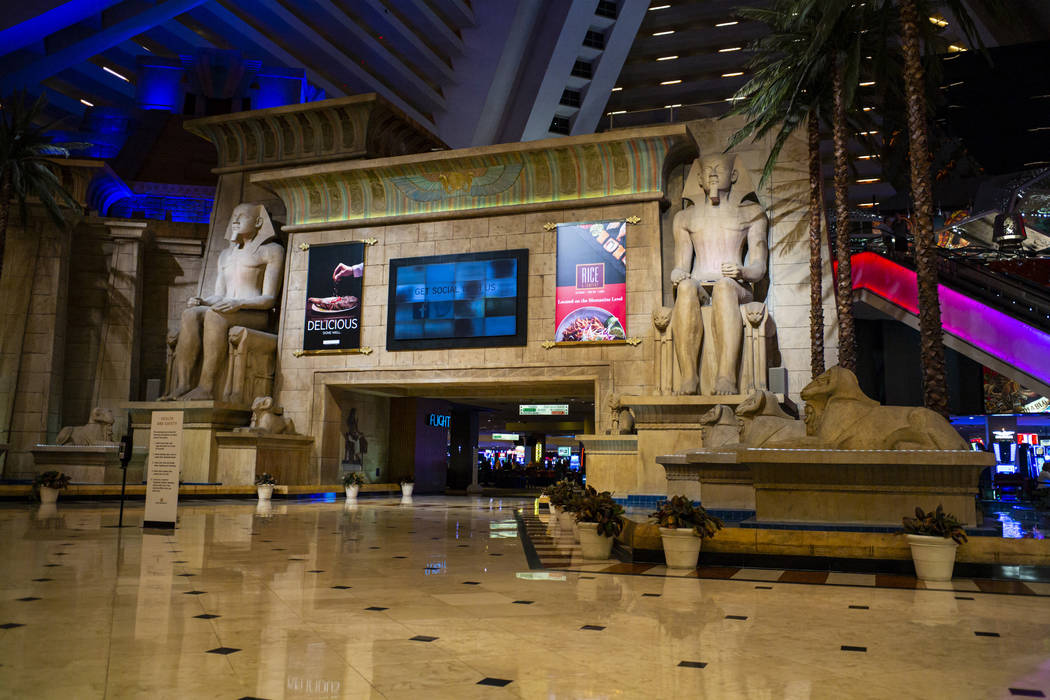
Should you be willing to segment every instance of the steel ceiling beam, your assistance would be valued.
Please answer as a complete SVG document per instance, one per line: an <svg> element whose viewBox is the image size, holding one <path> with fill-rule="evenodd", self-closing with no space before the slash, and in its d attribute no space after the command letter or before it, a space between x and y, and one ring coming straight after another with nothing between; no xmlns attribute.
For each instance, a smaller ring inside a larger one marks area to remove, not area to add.
<svg viewBox="0 0 1050 700"><path fill-rule="evenodd" d="M464 50L463 42L459 35L422 0L392 0L392 4L396 6L402 14L412 19L414 23L419 21L419 29L424 36L439 42L446 48L457 54L462 54Z"/></svg>
<svg viewBox="0 0 1050 700"><path fill-rule="evenodd" d="M425 42L393 13L388 11L379 0L362 0L354 4L354 10L363 14L372 27L384 35L395 37L406 45L402 50L408 59L414 61L423 71L437 71L447 80L453 80L454 72L449 62Z"/></svg>
<svg viewBox="0 0 1050 700"><path fill-rule="evenodd" d="M43 40L48 36L94 16L117 4L121 0L67 0L51 8L13 26L0 30L0 44L5 54Z"/></svg>

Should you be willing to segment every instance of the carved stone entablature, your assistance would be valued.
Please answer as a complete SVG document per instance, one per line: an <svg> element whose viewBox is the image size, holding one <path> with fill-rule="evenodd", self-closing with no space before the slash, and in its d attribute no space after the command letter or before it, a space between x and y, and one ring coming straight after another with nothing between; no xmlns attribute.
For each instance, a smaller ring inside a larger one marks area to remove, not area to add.
<svg viewBox="0 0 1050 700"><path fill-rule="evenodd" d="M446 146L438 138L378 95L370 94L210 117L185 122L185 128L213 143L218 150L218 173L258 169L279 165L300 164L423 153Z"/></svg>

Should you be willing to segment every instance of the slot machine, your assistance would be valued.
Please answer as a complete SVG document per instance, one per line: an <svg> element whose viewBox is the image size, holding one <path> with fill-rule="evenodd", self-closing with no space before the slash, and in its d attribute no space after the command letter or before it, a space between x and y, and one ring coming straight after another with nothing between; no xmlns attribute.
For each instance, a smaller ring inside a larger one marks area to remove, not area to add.
<svg viewBox="0 0 1050 700"><path fill-rule="evenodd" d="M1021 444L1017 441L1014 431L999 430L994 432L991 447L996 461L993 472L993 485L1001 500L1017 500L1019 494L1023 489L1027 477L1022 471L1018 462Z"/></svg>

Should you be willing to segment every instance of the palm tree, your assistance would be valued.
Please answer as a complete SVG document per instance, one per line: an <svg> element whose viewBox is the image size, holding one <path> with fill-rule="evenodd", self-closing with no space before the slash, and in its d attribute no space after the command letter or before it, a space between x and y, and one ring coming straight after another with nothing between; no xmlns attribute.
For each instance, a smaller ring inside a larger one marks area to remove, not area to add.
<svg viewBox="0 0 1050 700"><path fill-rule="evenodd" d="M0 272L2 272L5 244L12 200L18 204L22 225L25 226L28 219L28 201L30 197L36 197L57 225L65 226L62 208L78 209L79 205L70 193L64 188L55 172L51 159L57 156L68 157L71 149L83 144L53 143L46 134L58 124L39 125L46 102L43 94L28 106L26 93L18 92L0 102Z"/></svg>
<svg viewBox="0 0 1050 700"><path fill-rule="evenodd" d="M808 121L810 197L811 369L815 377L824 371L823 342L824 344L820 226L822 197L819 120L832 123L835 142L835 173L836 217L838 222L837 253L839 267L837 301L840 335L839 364L852 370L856 369L848 227L848 176L847 129L854 120L848 111L854 101L865 46L873 40L865 37L864 27L875 22L874 8L865 4L858 7L850 0L778 0L770 9L740 9L740 15L765 23L772 32L751 45L753 77L737 94L731 114L745 114L748 123L731 138L730 148L749 136L755 140L775 130L776 136L763 172L762 183L769 177L784 143L797 127Z"/></svg>

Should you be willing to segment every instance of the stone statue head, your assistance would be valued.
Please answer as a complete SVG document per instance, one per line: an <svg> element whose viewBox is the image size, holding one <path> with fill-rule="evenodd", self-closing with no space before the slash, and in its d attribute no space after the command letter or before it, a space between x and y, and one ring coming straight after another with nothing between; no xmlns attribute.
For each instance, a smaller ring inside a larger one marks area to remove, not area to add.
<svg viewBox="0 0 1050 700"><path fill-rule="evenodd" d="M738 405L734 415L744 418L754 418L760 416L769 416L791 420L790 416L781 408L775 394L767 390L760 390L754 392Z"/></svg>
<svg viewBox="0 0 1050 700"><path fill-rule="evenodd" d="M714 154L701 159L699 173L700 185L707 194L712 205L716 206L720 204L722 196L730 191L733 184L737 182L739 175L737 168L735 156L727 154Z"/></svg>
<svg viewBox="0 0 1050 700"><path fill-rule="evenodd" d="M853 401L877 407L877 402L866 396L860 388L857 378L851 371L836 365L813 380L799 394L805 403L805 419L807 435L816 435L829 403L833 400Z"/></svg>
<svg viewBox="0 0 1050 700"><path fill-rule="evenodd" d="M245 243L254 240L262 231L264 239L271 239L274 234L272 223L264 205L256 203L242 203L237 205L231 214L226 234L226 239L241 246Z"/></svg>
<svg viewBox="0 0 1050 700"><path fill-rule="evenodd" d="M724 425L732 426L736 426L737 422L733 410L727 406L723 405L716 405L702 416L699 419L700 424L706 426Z"/></svg>
<svg viewBox="0 0 1050 700"><path fill-rule="evenodd" d="M658 331L662 333L666 330L670 323L672 311L672 307L662 306L655 309L652 313L653 324Z"/></svg>

